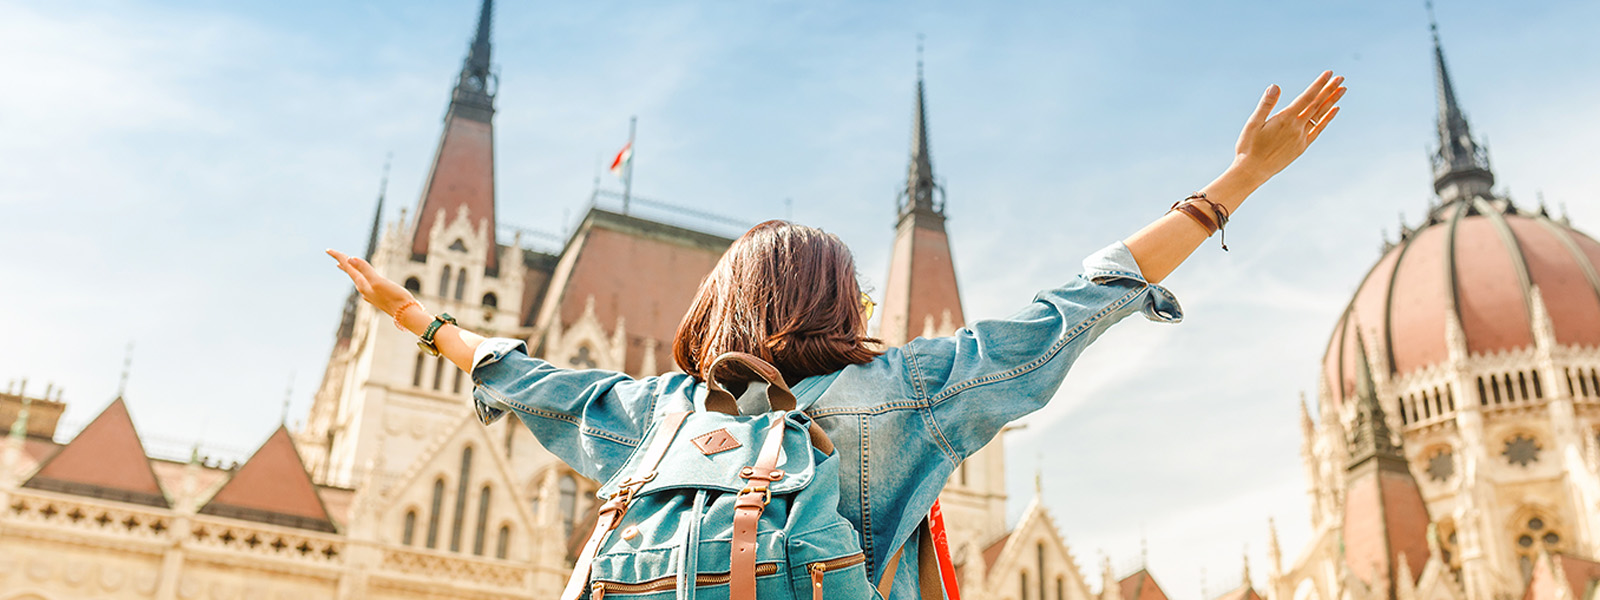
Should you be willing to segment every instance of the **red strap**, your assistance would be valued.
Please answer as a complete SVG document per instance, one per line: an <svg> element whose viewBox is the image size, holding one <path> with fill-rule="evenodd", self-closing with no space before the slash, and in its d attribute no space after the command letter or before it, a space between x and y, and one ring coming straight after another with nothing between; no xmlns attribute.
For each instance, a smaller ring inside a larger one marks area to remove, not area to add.
<svg viewBox="0 0 1600 600"><path fill-rule="evenodd" d="M627 506L636 492L655 477L656 470L689 413L684 411L666 414L657 430L657 434L640 465L640 473L624 480L621 489L600 508L596 526L576 561L575 567L561 596L561 600L577 600L583 592L588 581L592 564L600 545L608 533L615 528L627 510Z"/></svg>
<svg viewBox="0 0 1600 600"><path fill-rule="evenodd" d="M940 502L936 500L931 509L929 517L929 528L937 559L944 590L949 600L960 600L960 595L953 563L951 556Z"/></svg>
<svg viewBox="0 0 1600 600"><path fill-rule="evenodd" d="M742 473L747 480L747 484L739 494L735 505L733 538L731 543L729 600L756 600L755 572L757 547L757 531L760 517L771 497L770 483L783 475L776 468L786 427L786 423L780 420L772 426L765 439L756 464Z"/></svg>

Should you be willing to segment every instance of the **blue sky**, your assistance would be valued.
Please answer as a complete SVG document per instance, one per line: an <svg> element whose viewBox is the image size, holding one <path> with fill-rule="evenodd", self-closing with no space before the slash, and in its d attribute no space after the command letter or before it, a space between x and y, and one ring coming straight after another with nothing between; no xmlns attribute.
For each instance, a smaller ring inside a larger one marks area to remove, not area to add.
<svg viewBox="0 0 1600 600"><path fill-rule="evenodd" d="M560 234L581 214L601 161L625 141L629 115L639 116L635 192L750 222L786 216L839 233L857 252L864 280L881 288L909 137L917 33L924 34L934 169L949 191L949 225L968 316L999 317L1076 271L1082 256L1133 231L1225 167L1239 126L1268 82L1295 92L1325 67L1346 75L1351 89L1338 121L1304 158L1247 202L1229 227L1229 253L1210 242L1168 282L1188 312L1177 327L1129 320L1086 353L1057 398L1008 439L1010 489L1019 511L1041 470L1045 500L1092 580L1104 552L1123 568L1137 562L1141 536L1148 538L1150 567L1176 599L1236 581L1246 547L1262 577L1267 517L1276 516L1288 562L1309 536L1299 458L1297 395L1315 396L1318 363L1333 321L1403 214L1414 224L1431 194L1434 94L1426 15L1420 2L1133 2L501 3L495 23L495 62L500 70L497 181L501 222ZM37 392L49 381L66 387L65 437L76 431L114 396L127 342L136 343L127 394L135 420L154 449L179 453L197 440L220 454L246 454L276 426L292 376L290 420L302 419L322 371L347 285L320 249L363 245L385 154L394 152L389 218L415 203L476 14L476 2L0 2L0 312L11 316L0 352L0 381L26 377ZM1438 16L1453 79L1477 135L1487 138L1501 186L1527 206L1541 193L1589 232L1599 222L1600 46L1592 35L1600 10L1596 2L1439 2Z"/></svg>

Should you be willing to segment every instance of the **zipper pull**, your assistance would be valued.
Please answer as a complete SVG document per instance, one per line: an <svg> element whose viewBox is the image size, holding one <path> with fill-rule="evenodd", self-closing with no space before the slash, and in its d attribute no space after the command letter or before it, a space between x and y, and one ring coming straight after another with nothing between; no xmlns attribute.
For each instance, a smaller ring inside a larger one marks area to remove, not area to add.
<svg viewBox="0 0 1600 600"><path fill-rule="evenodd" d="M605 596L605 582L595 582L592 586L591 600L602 600Z"/></svg>
<svg viewBox="0 0 1600 600"><path fill-rule="evenodd" d="M823 562L818 562L810 565L809 568L811 575L811 581L813 585L813 592L812 596L813 600L822 600L823 596L823 578L828 566Z"/></svg>

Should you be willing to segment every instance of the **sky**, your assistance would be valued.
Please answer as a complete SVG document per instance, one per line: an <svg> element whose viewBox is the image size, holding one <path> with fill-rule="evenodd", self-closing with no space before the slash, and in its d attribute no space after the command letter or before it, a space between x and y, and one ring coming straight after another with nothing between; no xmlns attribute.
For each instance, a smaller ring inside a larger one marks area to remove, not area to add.
<svg viewBox="0 0 1600 600"><path fill-rule="evenodd" d="M1005 439L1014 518L1041 480L1042 497L1091 582L1106 555L1125 573L1144 561L1174 599L1200 599L1238 584L1243 553L1264 582L1268 517L1275 518L1287 564L1310 538L1297 418L1302 393L1316 403L1318 365L1336 317L1401 221L1416 225L1432 192L1427 156L1436 143L1431 45L1423 3L1132 0L1125 2L500 2L494 24L494 60L499 72L496 180L500 223L563 236L583 213L594 185L620 187L600 165L626 141L629 116L638 116L634 193L744 222L786 217L835 232L854 248L865 283L883 289L898 189L905 184L918 35L924 35L930 136L936 175L948 191L948 227L968 318L1002 317L1077 271L1083 256L1136 230L1224 169L1244 118L1270 82L1294 94L1325 68L1348 77L1343 113L1302 159L1254 195L1230 221L1227 253L1212 240L1165 283L1185 306L1185 322L1167 326L1132 317L1099 340L1079 361L1058 396ZM330 350L348 282L320 251L364 246L385 159L392 153L388 219L415 205L477 13L475 0L256 3L0 0L0 301L8 321L0 348L0 383L26 377L30 391L62 385L68 407L58 437L66 440L115 397L132 343L125 397L151 452L182 455L196 442L214 455L244 457L287 415L291 425L304 419ZM1585 231L1600 220L1600 98L1599 4L1590 1L1504 2L1439 0L1436 13L1452 77L1475 134L1488 143L1500 189L1524 207L1543 199Z"/></svg>

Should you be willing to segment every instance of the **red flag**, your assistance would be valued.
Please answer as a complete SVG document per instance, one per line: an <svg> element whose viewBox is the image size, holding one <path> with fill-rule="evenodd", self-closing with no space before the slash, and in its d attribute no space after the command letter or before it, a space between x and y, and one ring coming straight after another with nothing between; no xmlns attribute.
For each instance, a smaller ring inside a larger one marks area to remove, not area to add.
<svg viewBox="0 0 1600 600"><path fill-rule="evenodd" d="M630 141L621 149L615 157L609 168L612 173L619 177L624 177L626 168L631 160L632 152L631 146L632 142Z"/></svg>

